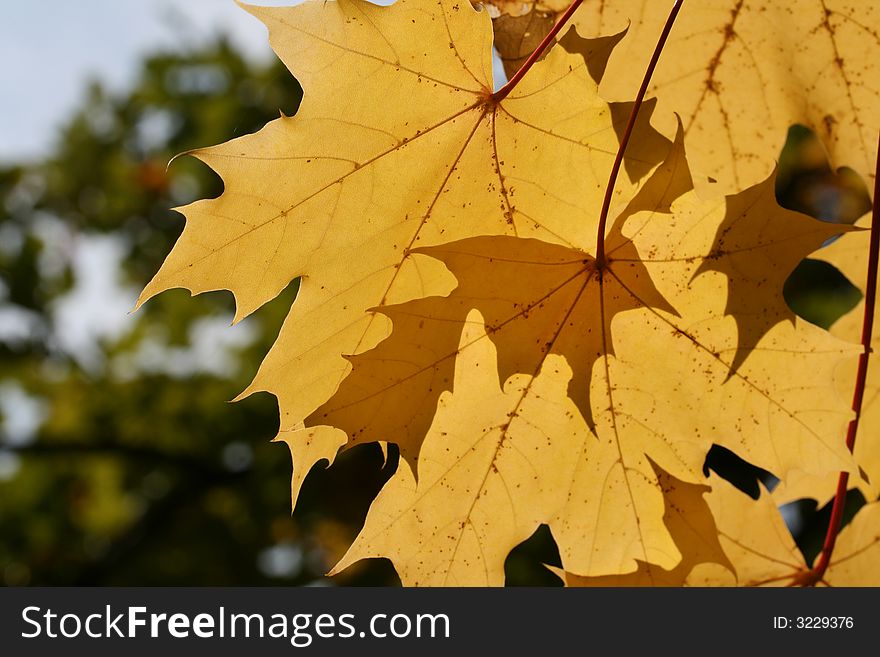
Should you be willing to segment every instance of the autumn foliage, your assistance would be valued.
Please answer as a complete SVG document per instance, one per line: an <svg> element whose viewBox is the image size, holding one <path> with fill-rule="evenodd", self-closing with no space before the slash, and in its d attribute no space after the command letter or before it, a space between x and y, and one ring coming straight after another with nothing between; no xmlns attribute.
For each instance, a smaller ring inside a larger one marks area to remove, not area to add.
<svg viewBox="0 0 880 657"><path fill-rule="evenodd" d="M869 502L842 532L824 584L880 584L880 459L876 364L867 377L865 409L854 456L845 444L864 311L856 309L829 332L802 320L785 303L782 286L800 261L814 253L863 286L869 258L869 216L857 228L824 222L777 206L774 164L790 124L807 124L823 138L834 164L851 166L873 187L880 112L880 9L868 3L728 0L685 4L664 47L644 105L633 101L672 5L631 0L582 3L557 42L504 95L493 94L492 43L512 75L570 3L490 2L480 10L463 0L402 0L383 8L361 0L313 1L290 8L246 7L268 26L271 45L305 90L302 107L251 135L192 152L224 178L224 194L182 208L187 228L138 303L170 288L232 291L241 321L298 279L298 295L277 340L244 395L267 390L280 401L280 434L293 455L293 501L312 466L360 443L395 445L401 456L396 473L374 501L361 532L335 570L367 557L388 557L408 585L502 585L506 555L543 525L548 525L563 561L559 574L568 585L744 585L793 583L808 570L778 512L778 503L807 496L828 501L843 470ZM753 500L702 466L712 445L720 445L782 479L780 487ZM610 176L624 136L628 141L620 177Z"/></svg>

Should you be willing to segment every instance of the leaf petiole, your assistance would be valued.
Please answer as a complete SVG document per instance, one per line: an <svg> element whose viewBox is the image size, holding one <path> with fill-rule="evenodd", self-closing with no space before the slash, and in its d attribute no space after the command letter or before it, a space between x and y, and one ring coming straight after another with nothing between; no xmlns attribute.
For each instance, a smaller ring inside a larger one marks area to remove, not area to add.
<svg viewBox="0 0 880 657"><path fill-rule="evenodd" d="M878 157L875 171L875 184L869 249L867 279L865 291L865 301L861 340L863 350L859 358L852 405L855 416L849 424L846 439L846 447L853 453L866 385L868 365L871 349L875 309L878 272L878 258L880 258L880 200L880 179L876 174L880 172L880 139L878 139ZM821 554L811 569L806 571L796 579L795 584L803 586L812 586L821 581L829 565L841 524L847 493L849 472L841 472L839 478L828 527Z"/></svg>
<svg viewBox="0 0 880 657"><path fill-rule="evenodd" d="M499 102L508 96L510 92L514 89L535 63L540 59L544 52L553 42L558 34L568 22L572 16L584 0L574 0L572 3L559 19L554 26L511 79L500 89L491 95L492 102Z"/></svg>
<svg viewBox="0 0 880 657"><path fill-rule="evenodd" d="M607 220L614 189L627 146L635 125L636 120L658 61L684 0L676 0L656 45L635 101L614 162L606 188L598 226L596 257L596 267L600 270L604 268L606 260L605 253L605 237Z"/></svg>

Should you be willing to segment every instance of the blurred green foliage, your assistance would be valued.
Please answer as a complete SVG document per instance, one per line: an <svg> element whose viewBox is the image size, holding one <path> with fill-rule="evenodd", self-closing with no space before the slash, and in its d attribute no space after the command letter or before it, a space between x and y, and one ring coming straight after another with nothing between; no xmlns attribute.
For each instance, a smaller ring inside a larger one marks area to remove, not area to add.
<svg viewBox="0 0 880 657"><path fill-rule="evenodd" d="M221 40L210 47L187 54L158 54L144 60L138 82L129 93L111 94L96 82L89 86L83 106L63 125L51 156L41 163L0 168L0 315L6 314L0 347L0 388L17 392L5 407L7 428L22 410L12 407L23 396L42 419L34 435L0 437L0 580L6 584L251 585L317 583L353 538L370 500L387 476L379 450L356 450L342 457L335 469L314 474L292 519L289 500L290 458L285 445L269 443L277 428L277 407L265 394L234 404L225 404L246 386L277 332L296 291L292 289L245 321L248 338L228 347L209 344L196 359L185 354L207 325L228 325L232 315L231 296L219 293L192 298L182 290L163 294L107 335L98 330L97 353L88 358L68 347L59 303L76 290L84 245L109 236L119 252L119 270L97 272L116 281L129 298L153 275L182 229L183 218L169 208L221 193L221 180L194 158L172 156L257 130L281 112L295 114L303 94L282 64L254 65ZM348 584L395 582L392 569L379 561L336 580ZM93 314L94 299L77 310Z"/></svg>
<svg viewBox="0 0 880 657"><path fill-rule="evenodd" d="M78 260L97 239L111 239L118 262L98 273L130 300L156 270L182 229L183 219L169 208L221 193L218 177L193 158L172 156L254 131L279 114L295 114L303 93L281 64L254 65L220 39L213 46L186 54L157 54L144 60L138 81L128 93L112 94L96 82L89 86L83 105L60 130L52 155L43 162L0 168L0 396L6 435L0 435L0 582L10 585L248 585L330 583L323 575L351 543L372 499L397 464L393 451L386 465L378 448L362 447L342 455L331 470L316 469L308 479L293 517L289 510L290 457L284 445L269 443L278 426L275 400L263 395L226 405L247 384L275 336L295 294L295 285L243 323L247 331L232 344L207 340L213 326L228 324L233 314L230 294L218 293L191 298L184 291L165 292L112 330L97 330L88 349L77 348L61 308L66 303L85 316L97 312L94 301L77 303L76 291L88 274ZM777 190L784 205L833 221L851 222L866 210L867 193L851 175L830 170L812 134L794 128L782 160ZM785 290L792 308L825 327L858 301L858 292L832 268L805 262ZM507 559L508 580L514 584L559 584L540 564L559 562L550 533L543 527ZM394 584L398 580L387 562L377 560L355 566L331 581L339 585ZM13 434L23 412L32 426Z"/></svg>

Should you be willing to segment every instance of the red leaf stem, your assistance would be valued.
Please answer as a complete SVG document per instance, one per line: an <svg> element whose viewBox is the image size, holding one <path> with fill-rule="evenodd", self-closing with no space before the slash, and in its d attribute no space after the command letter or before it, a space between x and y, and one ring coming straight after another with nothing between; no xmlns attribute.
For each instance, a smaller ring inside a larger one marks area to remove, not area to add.
<svg viewBox="0 0 880 657"><path fill-rule="evenodd" d="M496 102L501 102L518 84L534 64L538 61L545 51L553 42L558 34L568 22L572 16L584 0L574 0L569 7L558 20L555 25L511 79L500 89L491 95L491 99Z"/></svg>
<svg viewBox="0 0 880 657"><path fill-rule="evenodd" d="M878 272L878 258L880 251L880 175L880 143L878 143L878 157L875 169L875 183L869 251L868 267L861 341L863 350L859 358L852 405L855 416L849 424L846 439L846 447L853 453L865 390L869 358L871 350ZM829 565L841 524L847 493L849 472L841 472L839 478L828 527L821 554L811 569L801 574L793 583L805 586L812 586L821 581Z"/></svg>
<svg viewBox="0 0 880 657"><path fill-rule="evenodd" d="M684 0L677 0L671 10L647 68L640 88L634 104L610 174L609 181L606 188L598 226L596 257L596 267L601 271L605 264L605 240L606 226L612 197L617 178L622 164L626 148L632 133L642 104L655 69L667 40Z"/></svg>

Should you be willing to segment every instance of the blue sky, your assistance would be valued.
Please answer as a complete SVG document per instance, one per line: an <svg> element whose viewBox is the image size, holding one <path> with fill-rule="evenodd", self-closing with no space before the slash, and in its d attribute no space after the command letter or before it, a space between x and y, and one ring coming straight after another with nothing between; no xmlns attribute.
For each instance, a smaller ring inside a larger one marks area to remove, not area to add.
<svg viewBox="0 0 880 657"><path fill-rule="evenodd" d="M218 33L226 33L246 55L255 60L267 60L274 56L269 46L265 27L255 18L236 5L235 0L19 0L15 2L7 0L3 5L0 27L0 87L5 101L0 106L0 163L11 163L36 159L49 152L59 125L81 99L87 80L97 78L114 89L123 89L132 83L142 56L161 48L185 51L211 40ZM303 0L247 0L252 4L282 6L297 4ZM393 0L370 0L377 4L392 4ZM497 73L503 76L499 65Z"/></svg>
<svg viewBox="0 0 880 657"><path fill-rule="evenodd" d="M183 50L208 40L219 31L225 32L251 57L262 60L271 57L264 26L230 0L29 0L3 3L3 17L0 23L0 83L5 101L0 106L0 163L39 157L50 147L58 125L79 101L86 79L97 78L120 90L131 82L141 56L160 47ZM295 5L295 0L255 0L255 5Z"/></svg>
<svg viewBox="0 0 880 657"><path fill-rule="evenodd" d="M97 78L114 89L123 89L134 82L142 55L160 49L188 50L224 31L251 59L273 58L264 26L229 0L21 0L4 2L0 31L0 86L5 101L0 105L0 164L37 159L49 152L61 124L80 101L87 80ZM72 235L60 221L44 217L46 253L58 259L69 259L75 274L75 287L56 301L51 310L52 320L63 327L59 347L76 358L84 367L103 367L98 340L117 337L132 329L136 318L129 315L138 291L120 278L120 262L125 252L116 236ZM247 326L243 332L227 327L231 318L211 318L193 327L190 345L173 354L166 346L149 340L128 366L130 372L147 371L166 364L179 364L177 374L200 370L231 346L247 344L253 337ZM10 440L22 443L32 439L46 412L46 401L29 395L14 381L0 379L0 427ZM3 303L3 292L0 288L0 336L8 338L30 331L28 311ZM18 464L16 457L0 449L0 480L16 475ZM257 5L291 5L297 0L258 0ZM232 365L221 361L221 370Z"/></svg>
<svg viewBox="0 0 880 657"><path fill-rule="evenodd" d="M0 22L0 84L5 102L0 105L0 164L35 160L49 153L62 123L80 103L88 79L97 79L112 89L123 90L134 82L143 55L160 49L186 51L214 38L220 32L227 34L252 60L268 60L274 56L268 44L265 26L230 0L6 0ZM121 277L120 263L126 251L118 236L75 234L59 219L45 216L34 228L43 240L47 261L67 262L76 274L73 289L53 304L52 321L65 329L58 332L60 348L89 370L105 367L99 346L101 339L115 339L131 330L137 318L128 315L139 290ZM170 347L147 340L145 349L124 366L129 375L161 366L177 374L205 369L206 363L216 363L219 375L233 366L216 356L227 348L245 345L253 338L245 322L230 330L228 316L193 327L190 344L184 351L169 351ZM39 399L28 399L16 384L0 380L0 423L8 434L27 440L42 420L43 406ZM4 304L4 291L0 287L0 337L27 336L33 319L26 310ZM292 5L301 0L251 0L260 5ZM15 472L6 465L0 461L0 479ZM392 0L372 0L378 4L391 4Z"/></svg>

